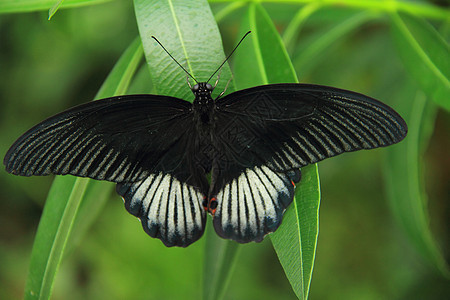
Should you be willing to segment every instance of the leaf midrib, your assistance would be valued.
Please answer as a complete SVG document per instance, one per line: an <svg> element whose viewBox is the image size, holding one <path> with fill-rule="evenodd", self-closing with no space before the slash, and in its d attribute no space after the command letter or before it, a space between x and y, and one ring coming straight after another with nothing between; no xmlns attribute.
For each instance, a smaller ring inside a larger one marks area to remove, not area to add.
<svg viewBox="0 0 450 300"><path fill-rule="evenodd" d="M182 50L186 59L186 60L188 66L189 72L195 79L195 75L189 59L188 58L188 54L184 41L183 37L182 39L182 34L181 29L178 22L172 0L168 0L169 7L172 15L177 32L177 34L179 38Z"/></svg>

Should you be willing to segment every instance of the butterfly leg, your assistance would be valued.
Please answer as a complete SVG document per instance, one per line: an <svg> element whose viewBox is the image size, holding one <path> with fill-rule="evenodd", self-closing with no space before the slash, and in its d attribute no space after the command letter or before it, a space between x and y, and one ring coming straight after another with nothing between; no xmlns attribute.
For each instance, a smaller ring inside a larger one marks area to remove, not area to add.
<svg viewBox="0 0 450 300"><path fill-rule="evenodd" d="M215 100L219 99L226 91L229 85L229 82L230 84L232 78L230 78L227 83L223 91L217 96Z"/></svg>
<svg viewBox="0 0 450 300"><path fill-rule="evenodd" d="M189 76L187 75L186 77L189 88L192 90L192 87L189 81Z"/></svg>
<svg viewBox="0 0 450 300"><path fill-rule="evenodd" d="M221 69L220 69L218 74L217 79L215 83L213 88L217 88L216 87L219 81L221 73Z"/></svg>

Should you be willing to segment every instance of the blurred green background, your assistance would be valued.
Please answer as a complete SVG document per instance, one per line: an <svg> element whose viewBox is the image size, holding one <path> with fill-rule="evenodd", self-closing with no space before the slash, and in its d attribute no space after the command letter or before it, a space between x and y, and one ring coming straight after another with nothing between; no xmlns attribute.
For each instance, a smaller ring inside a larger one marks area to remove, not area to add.
<svg viewBox="0 0 450 300"><path fill-rule="evenodd" d="M382 161L386 148L342 155L319 164L322 192L319 239L310 295L310 299L439 299L450 294L450 284L425 263L412 246L390 211L383 179L384 166ZM68 107L91 100L117 60L138 33L132 1L114 1L99 5L61 10L48 22L48 11L0 15L0 157L4 155L15 139L37 122ZM158 240L149 238L142 229L139 221L127 213L119 196L112 193L108 204L76 247L70 247L57 275L52 299L197 299L201 293L202 253L203 239L186 249L168 249ZM312 15L302 29L302 37L289 48L300 82L330 85L367 94L398 109L398 98L415 95L407 86L415 86L398 57L389 35L389 24L383 16L365 22L333 43L317 58L301 63L296 60L314 37L333 28L340 19L354 13L351 9L333 7ZM8 174L2 169L0 179L0 299L22 298L33 241L52 178L46 177L19 178ZM435 127L423 159L424 165L421 176L425 179L431 228L445 256L449 257L450 168L449 113L439 109L436 114ZM268 238L260 244L242 245L238 261L226 293L225 299L296 299L284 274ZM240 17L246 12L244 6L219 22L226 53L231 50L237 38ZM281 33L300 6L267 4L265 8ZM212 3L212 12L220 12L225 3Z"/></svg>

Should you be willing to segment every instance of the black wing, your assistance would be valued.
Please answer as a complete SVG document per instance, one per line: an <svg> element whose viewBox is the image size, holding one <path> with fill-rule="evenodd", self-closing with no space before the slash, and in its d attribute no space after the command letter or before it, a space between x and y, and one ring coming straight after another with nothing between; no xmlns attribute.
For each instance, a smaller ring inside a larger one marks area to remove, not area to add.
<svg viewBox="0 0 450 300"><path fill-rule="evenodd" d="M159 238L166 246L186 246L200 238L203 233L206 216L202 204L208 189L208 184L203 170L193 166L192 156L196 154L194 144L197 139L193 127L190 103L179 99L165 96L145 95L131 95L104 99L88 103L68 110L52 117L35 126L19 138L8 151L4 159L7 172L23 176L57 174L61 175L68 174L102 180L117 182L117 192L123 197L127 210L140 219L144 229L150 236Z"/></svg>
<svg viewBox="0 0 450 300"><path fill-rule="evenodd" d="M186 136L190 126L190 103L174 97L149 95L129 95L109 98L91 102L75 107L52 117L35 126L19 138L8 151L4 159L7 172L23 176L57 174L62 175L66 174L116 182L130 182L142 179L157 171L170 171L175 169L183 159L186 152L182 137Z"/></svg>
<svg viewBox="0 0 450 300"><path fill-rule="evenodd" d="M302 167L345 152L382 147L399 142L407 135L407 124L393 109L378 101L364 95L349 91L324 86L301 84L273 84L239 91L219 99L216 104L217 129L217 148L222 149L228 161L233 161L244 167L251 167L255 165L266 165L276 171L282 172Z"/></svg>
<svg viewBox="0 0 450 300"><path fill-rule="evenodd" d="M216 101L216 132L214 146L218 154L213 171L209 201L217 200L217 208L213 212L215 230L220 236L242 242L261 241L266 234L275 231L280 224L285 209L292 201L294 194L294 183L300 179L299 168L345 152L386 146L400 141L406 136L407 128L406 123L394 110L378 101L357 93L324 86L297 84L275 84L238 91Z"/></svg>

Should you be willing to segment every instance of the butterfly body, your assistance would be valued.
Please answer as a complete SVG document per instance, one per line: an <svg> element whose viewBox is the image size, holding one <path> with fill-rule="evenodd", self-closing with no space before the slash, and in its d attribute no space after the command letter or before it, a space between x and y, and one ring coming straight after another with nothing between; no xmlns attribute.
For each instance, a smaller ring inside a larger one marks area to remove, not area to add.
<svg viewBox="0 0 450 300"><path fill-rule="evenodd" d="M302 167L345 152L382 147L398 142L406 136L407 127L404 121L393 109L374 99L354 92L324 86L303 84L276 84L260 86L235 92L214 100L211 95L214 88L209 83L198 83L191 89L196 99L191 103L174 97L155 95L127 95L99 100L78 106L51 117L27 131L10 148L4 158L5 169L12 174L25 176L54 174L63 175L67 174L115 182L129 212L140 219L146 233L161 240L165 245L186 247L200 238L204 231L207 213L211 214L216 232L222 237L240 242L261 241L266 235L279 227L285 210L293 200L296 182L300 181Z"/></svg>
<svg viewBox="0 0 450 300"><path fill-rule="evenodd" d="M196 130L195 131L192 137L194 140L194 155L191 156L194 163L201 163L201 166L204 170L205 174L210 173L213 159L217 156L213 148L207 146L214 143L215 119L214 115L215 107L215 103L211 95L214 88L208 83L202 82L195 85L191 89L195 97L191 107L192 116L192 120ZM199 166L195 164L194 168L198 168Z"/></svg>
<svg viewBox="0 0 450 300"><path fill-rule="evenodd" d="M209 83L203 82L195 85L192 89L195 96L192 107L194 114L194 119L197 124L200 128L204 125L213 125L213 114L215 107L214 101L211 96L212 90L213 92L213 87Z"/></svg>

